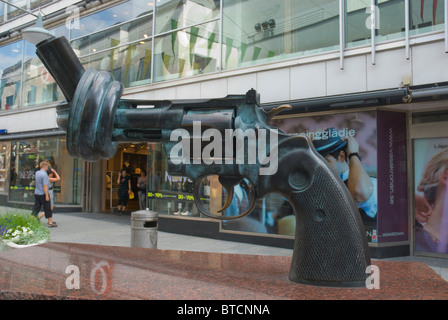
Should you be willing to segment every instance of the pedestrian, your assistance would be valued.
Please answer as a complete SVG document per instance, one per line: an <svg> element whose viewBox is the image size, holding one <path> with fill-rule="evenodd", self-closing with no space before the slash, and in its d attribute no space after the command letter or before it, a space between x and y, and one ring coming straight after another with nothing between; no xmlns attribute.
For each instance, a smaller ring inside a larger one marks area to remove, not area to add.
<svg viewBox="0 0 448 320"><path fill-rule="evenodd" d="M49 177L49 193L50 197L51 209L53 212L54 208L54 193L53 189L54 185L55 182L60 181L60 177L53 167L50 166L52 165L49 165L47 173Z"/></svg>
<svg viewBox="0 0 448 320"><path fill-rule="evenodd" d="M126 206L129 199L129 195L131 191L131 181L130 177L127 173L127 171L124 167L121 171L117 181L118 185L119 183L118 196L118 214L120 215L125 213Z"/></svg>
<svg viewBox="0 0 448 320"><path fill-rule="evenodd" d="M146 208L146 174L145 170L141 170L140 175L137 182L138 191L139 205L140 210L145 210Z"/></svg>
<svg viewBox="0 0 448 320"><path fill-rule="evenodd" d="M40 170L35 173L35 202L33 207L32 214L37 217L40 210L43 206L45 216L48 220L48 227L57 227L57 224L53 221L49 190L49 177L47 172L49 164L45 161L40 162Z"/></svg>

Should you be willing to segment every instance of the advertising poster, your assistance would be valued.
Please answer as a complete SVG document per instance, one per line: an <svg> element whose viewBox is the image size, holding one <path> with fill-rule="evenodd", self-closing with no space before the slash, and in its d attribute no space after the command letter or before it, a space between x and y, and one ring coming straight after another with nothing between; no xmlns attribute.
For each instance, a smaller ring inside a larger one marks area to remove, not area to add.
<svg viewBox="0 0 448 320"><path fill-rule="evenodd" d="M368 242L378 242L377 234L378 210L378 185L377 150L378 146L377 137L377 111L362 112L302 117L274 120L271 124L288 133L296 133L303 134L312 139L316 149L328 162L345 183L353 197L359 210L366 232Z"/></svg>
<svg viewBox="0 0 448 320"><path fill-rule="evenodd" d="M406 118L405 114L400 112L377 111L378 147L377 146L378 155L378 242L383 243L397 241L404 241L408 239L407 198L407 170L406 147Z"/></svg>
<svg viewBox="0 0 448 320"><path fill-rule="evenodd" d="M448 180L448 138L430 138L428 139L418 139L414 140L414 174L415 180L414 185L415 229L415 251L430 252L448 254L448 190L447 186Z"/></svg>

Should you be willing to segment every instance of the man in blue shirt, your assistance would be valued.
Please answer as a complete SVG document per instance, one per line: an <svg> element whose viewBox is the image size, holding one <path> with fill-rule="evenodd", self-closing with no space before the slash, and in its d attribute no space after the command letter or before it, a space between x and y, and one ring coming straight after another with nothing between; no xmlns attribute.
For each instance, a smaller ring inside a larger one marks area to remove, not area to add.
<svg viewBox="0 0 448 320"><path fill-rule="evenodd" d="M51 206L48 186L49 184L49 179L47 171L48 171L48 164L45 160L40 163L40 170L35 173L35 201L32 213L35 216L37 216L41 208L43 207L45 214L45 216L48 220L48 227L57 227L56 223L53 223ZM40 215L39 219L42 217Z"/></svg>

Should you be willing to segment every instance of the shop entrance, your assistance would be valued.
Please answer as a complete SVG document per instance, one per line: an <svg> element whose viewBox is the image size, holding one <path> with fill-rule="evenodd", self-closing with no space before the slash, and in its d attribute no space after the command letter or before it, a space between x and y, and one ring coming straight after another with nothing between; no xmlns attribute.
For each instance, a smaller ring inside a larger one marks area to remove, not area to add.
<svg viewBox="0 0 448 320"><path fill-rule="evenodd" d="M131 181L131 188L134 194L134 198L128 200L125 213L128 213L139 210L138 191L137 183L143 169L146 173L148 150L148 143L122 143L124 144L119 144L118 149L114 157L107 160L107 166L105 207L108 212L117 213L118 201L118 190L119 188L118 179L121 169L125 168Z"/></svg>

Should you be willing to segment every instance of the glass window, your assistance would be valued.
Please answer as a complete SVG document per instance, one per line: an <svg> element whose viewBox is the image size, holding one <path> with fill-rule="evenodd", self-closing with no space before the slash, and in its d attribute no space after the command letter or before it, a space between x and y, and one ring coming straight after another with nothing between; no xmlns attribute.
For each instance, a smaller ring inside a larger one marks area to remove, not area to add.
<svg viewBox="0 0 448 320"><path fill-rule="evenodd" d="M220 0L210 0L206 1L200 0L158 0L157 5L156 34L158 34L172 30L183 28L219 17L220 7Z"/></svg>
<svg viewBox="0 0 448 320"><path fill-rule="evenodd" d="M180 78L193 75L217 71L219 56L219 21L215 21L205 24L193 27L155 38L154 73L154 77L155 81L159 81Z"/></svg>
<svg viewBox="0 0 448 320"><path fill-rule="evenodd" d="M22 105L25 107L44 103L53 102L64 99L63 94L53 78L44 66L41 61L37 56L35 52L35 46L25 41L24 43L25 51L24 59L23 90L23 95L22 97L23 101Z"/></svg>
<svg viewBox="0 0 448 320"><path fill-rule="evenodd" d="M375 28L375 42L390 40L395 38L404 37L405 23L405 8L404 1L398 0L381 0L377 1L374 10L372 11L370 0L346 0L347 15L346 20L346 37L347 47L370 44L371 34L372 28Z"/></svg>
<svg viewBox="0 0 448 320"><path fill-rule="evenodd" d="M0 23L4 23L4 13L5 5L7 4L1 3L0 4Z"/></svg>
<svg viewBox="0 0 448 320"><path fill-rule="evenodd" d="M151 17L147 17L137 20L97 33L95 33L75 40L70 43L79 56L83 56L121 45L128 44L139 40L143 40L152 36L152 15Z"/></svg>
<svg viewBox="0 0 448 320"><path fill-rule="evenodd" d="M346 20L346 37L347 47L358 45L364 45L370 43L371 33L369 16L370 14L368 10L371 5L371 0L346 0L346 9L347 13Z"/></svg>
<svg viewBox="0 0 448 320"><path fill-rule="evenodd" d="M410 0L410 16L411 27L410 25L411 34L419 34L432 31L443 30L444 18L444 1L439 1L435 0L431 1L415 0Z"/></svg>
<svg viewBox="0 0 448 320"><path fill-rule="evenodd" d="M71 40L80 37L111 27L115 25L120 24L150 13L153 11L153 1L149 0L133 0L118 5L105 10L100 11L80 19L80 29L71 29Z"/></svg>
<svg viewBox="0 0 448 320"><path fill-rule="evenodd" d="M376 39L377 42L381 41L385 41L397 38L404 38L405 22L405 5L404 1L400 0L379 0L377 6L380 12L377 14Z"/></svg>
<svg viewBox="0 0 448 320"><path fill-rule="evenodd" d="M22 55L23 41L19 41L7 45L0 48L0 73L1 77L0 82L0 96L1 100L0 105L0 110L9 110L18 108L20 101L21 71L22 73Z"/></svg>
<svg viewBox="0 0 448 320"><path fill-rule="evenodd" d="M52 0L30 0L30 7L31 11L33 11L41 8L42 6L47 4L53 2Z"/></svg>
<svg viewBox="0 0 448 320"><path fill-rule="evenodd" d="M252 64L302 55L337 49L339 45L339 7L338 2L329 0L316 2L286 0L275 0L271 1L251 0L247 1L239 0L224 1L223 16L223 65L225 69L234 68Z"/></svg>
<svg viewBox="0 0 448 320"><path fill-rule="evenodd" d="M152 41L148 40L137 42L137 43L115 48L96 54L80 58L81 62L85 68L91 67L97 70L99 70L111 72L116 80L122 82L125 87L129 87L149 83L151 78Z"/></svg>
<svg viewBox="0 0 448 320"><path fill-rule="evenodd" d="M24 13L24 9L26 12L27 8L27 0L9 0L8 2L16 6L15 8L14 6L7 5L7 19L9 20L14 18L20 15L23 15ZM22 8L23 10L21 10L17 8L16 7L18 7Z"/></svg>
<svg viewBox="0 0 448 320"><path fill-rule="evenodd" d="M56 170L61 178L61 181L55 183L53 188L54 192L54 199L55 203L75 204L80 204L81 172L81 160L71 158L66 149L65 139L53 138L45 138L37 140L35 139L20 141L14 141L11 145L11 160L10 164L11 176L9 195L10 202L21 202L34 203L34 180L35 172L40 169L39 165L42 160L48 160L53 168Z"/></svg>
<svg viewBox="0 0 448 320"><path fill-rule="evenodd" d="M12 75L6 78L0 79L0 87L1 103L0 110L11 110L19 108L20 102L21 75L20 74L16 75Z"/></svg>
<svg viewBox="0 0 448 320"><path fill-rule="evenodd" d="M6 191L9 184L8 182L7 184L7 177L8 177L6 164L8 163L8 159L7 158L9 149L7 143L4 143L0 142L0 193Z"/></svg>

